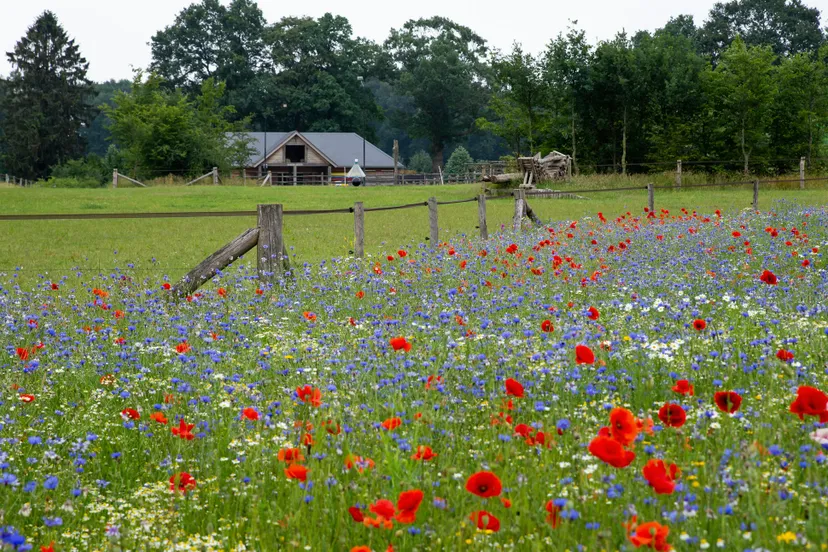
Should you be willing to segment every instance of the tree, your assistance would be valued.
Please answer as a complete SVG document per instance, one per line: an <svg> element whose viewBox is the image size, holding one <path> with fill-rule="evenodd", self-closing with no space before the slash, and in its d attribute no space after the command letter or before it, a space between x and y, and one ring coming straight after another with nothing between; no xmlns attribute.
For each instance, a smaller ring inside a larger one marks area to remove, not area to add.
<svg viewBox="0 0 828 552"><path fill-rule="evenodd" d="M579 171L578 156L579 129L584 118L582 114L586 111L584 104L584 99L590 88L590 66L592 59L592 52L585 35L584 31L570 27L565 35L561 34L548 45L544 58L544 79L550 89L553 107L553 122L556 134L570 142L573 170L576 175Z"/></svg>
<svg viewBox="0 0 828 552"><path fill-rule="evenodd" d="M177 15L173 24L156 33L151 40L152 62L149 69L161 76L169 88L183 88L186 93L194 96L200 93L202 83L210 78L226 83L227 90L225 103L236 106L238 117L248 116L255 109L256 79L266 64L264 37L266 22L260 8L251 0L233 0L226 8L217 0L203 0L186 7Z"/></svg>
<svg viewBox="0 0 828 552"><path fill-rule="evenodd" d="M528 150L530 154L535 151L535 139L543 109L546 103L547 89L542 77L542 69L538 60L530 54L524 53L520 45L515 42L511 53L506 56L495 55L492 64L493 84L494 90L489 103L489 108L497 118L493 121L482 117L476 122L480 128L490 131L503 138L512 145L514 153L520 156L524 139L528 144Z"/></svg>
<svg viewBox="0 0 828 552"><path fill-rule="evenodd" d="M471 134L475 128L475 122L487 101L485 60L488 52L484 40L467 28L440 16L429 19L410 20L399 30L393 29L385 44L401 72L396 85L400 93L411 97L415 108L414 113L404 117L404 124L411 136L428 138L431 146L433 172L442 165L445 147Z"/></svg>
<svg viewBox="0 0 828 552"><path fill-rule="evenodd" d="M268 70L257 79L257 108L262 126L287 130L312 131L353 131L373 139L373 123L381 118L382 114L366 82L374 77L385 77L390 70L390 61L377 45L355 37L347 18L326 14L318 19L306 17L287 17L267 29L265 41L268 51Z"/></svg>
<svg viewBox="0 0 828 552"><path fill-rule="evenodd" d="M815 53L825 39L820 26L820 13L818 9L805 6L801 0L732 0L726 3L716 3L710 12L709 17L701 29L700 43L703 53L710 55L715 63L738 35L749 46L769 46L778 57L804 52Z"/></svg>
<svg viewBox="0 0 828 552"><path fill-rule="evenodd" d="M773 72L774 55L769 46L755 47L748 47L738 36L722 55L721 61L709 75L708 83L709 91L717 116L721 123L720 129L729 150L734 146L741 151L744 162L744 172L748 175L750 155L758 149L766 145L767 130L770 122L771 108L776 90Z"/></svg>
<svg viewBox="0 0 828 552"><path fill-rule="evenodd" d="M409 160L408 165L408 169L412 170L418 173L425 173L431 171L432 167L432 162L431 158L426 151L420 150L414 154Z"/></svg>
<svg viewBox="0 0 828 552"><path fill-rule="evenodd" d="M451 155L445 167L445 173L455 175L466 174L468 171L468 164L473 163L473 159L466 149L462 146L458 146Z"/></svg>
<svg viewBox="0 0 828 552"><path fill-rule="evenodd" d="M109 148L111 139L109 129L110 121L102 109L103 105L113 106L113 98L117 92L128 92L131 87L131 81L123 79L118 81L112 80L94 84L94 95L90 102L93 109L94 116L89 127L83 129L82 134L86 142L86 154L95 154L99 156L104 156Z"/></svg>
<svg viewBox="0 0 828 552"><path fill-rule="evenodd" d="M113 107L105 106L104 111L111 120L111 133L136 176L154 176L167 173L190 174L207 171L214 166L224 169L237 165L235 161L250 154L249 143L239 134L243 129L244 122L229 122L233 115L233 107L221 106L225 87L209 79L202 83L201 94L191 101L181 91L165 89L161 76L151 74L145 79L143 73L137 72L130 93L116 93Z"/></svg>
<svg viewBox="0 0 828 552"><path fill-rule="evenodd" d="M2 122L4 146L4 164L7 170L19 176L31 179L44 177L51 167L82 155L84 148L80 130L90 122L89 97L92 91L91 83L87 78L88 63L81 55L78 47L61 26L52 12L45 11L35 22L7 56L13 70L5 85L5 117Z"/></svg>

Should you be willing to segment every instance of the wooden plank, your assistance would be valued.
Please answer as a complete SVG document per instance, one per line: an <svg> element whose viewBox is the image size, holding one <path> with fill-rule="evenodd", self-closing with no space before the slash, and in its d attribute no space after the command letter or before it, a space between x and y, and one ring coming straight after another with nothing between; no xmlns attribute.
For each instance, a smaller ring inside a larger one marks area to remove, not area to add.
<svg viewBox="0 0 828 552"><path fill-rule="evenodd" d="M189 186L199 181L212 175L214 173L208 173L196 178L185 184L185 186Z"/></svg>
<svg viewBox="0 0 828 552"><path fill-rule="evenodd" d="M676 183L677 188L682 186L682 162L679 158L679 160L677 160Z"/></svg>
<svg viewBox="0 0 828 552"><path fill-rule="evenodd" d="M800 176L800 189L805 189L805 167L806 159L804 156L800 158L799 170Z"/></svg>
<svg viewBox="0 0 828 552"><path fill-rule="evenodd" d="M525 212L525 198L524 191L520 189L514 191L515 203L515 207L513 219L513 226L515 230L519 230L521 226L523 217Z"/></svg>
<svg viewBox="0 0 828 552"><path fill-rule="evenodd" d="M437 248L439 244L438 210L437 199L431 196L428 200L429 217L430 227L430 240L432 248Z"/></svg>
<svg viewBox="0 0 828 552"><path fill-rule="evenodd" d="M524 214L533 222L538 225L542 225L541 221L534 212L529 205L525 198L523 201L524 210Z"/></svg>
<svg viewBox="0 0 828 552"><path fill-rule="evenodd" d="M257 254L257 264L259 277L262 282L271 281L286 268L286 250L283 238L283 208L281 204L259 204L257 208L259 232Z"/></svg>
<svg viewBox="0 0 828 552"><path fill-rule="evenodd" d="M119 173L119 178L124 178L127 180L143 187L147 187L146 185L140 182L125 175Z"/></svg>
<svg viewBox="0 0 828 552"><path fill-rule="evenodd" d="M363 202L356 202L354 205L354 230L355 234L354 253L356 258L364 258L364 206Z"/></svg>
<svg viewBox="0 0 828 552"><path fill-rule="evenodd" d="M478 197L478 217L479 221L478 225L480 233L480 237L483 239L488 239L486 204L486 198L484 194L480 194Z"/></svg>
<svg viewBox="0 0 828 552"><path fill-rule="evenodd" d="M173 288L173 292L180 296L190 295L218 272L226 267L248 251L255 247L259 239L259 228L253 228L245 231L239 236L208 257L181 279Z"/></svg>
<svg viewBox="0 0 828 552"><path fill-rule="evenodd" d="M759 186L759 180L755 180L753 183L753 200L752 205L754 210L758 211L759 207L758 208Z"/></svg>
<svg viewBox="0 0 828 552"><path fill-rule="evenodd" d="M650 212L654 212L654 188L652 183L648 183L647 185L648 195L648 207L650 211Z"/></svg>

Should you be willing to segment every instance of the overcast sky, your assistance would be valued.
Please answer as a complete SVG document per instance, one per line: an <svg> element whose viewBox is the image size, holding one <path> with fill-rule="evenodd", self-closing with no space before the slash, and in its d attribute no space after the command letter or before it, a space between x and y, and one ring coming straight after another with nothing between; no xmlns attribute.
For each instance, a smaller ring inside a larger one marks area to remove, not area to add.
<svg viewBox="0 0 828 552"><path fill-rule="evenodd" d="M592 42L612 37L617 31L653 30L663 25L672 15L693 14L698 26L704 19L715 0L578 0L572 1L434 0L411 0L399 2L371 0L346 1L340 0L310 0L289 2L282 0L259 0L259 5L269 23L288 15L317 17L328 12L348 17L356 34L380 42L386 38L391 28L398 28L409 19L442 15L472 28L494 47L506 51L516 39L529 51L539 53L550 39L566 28L568 20L577 20ZM132 77L132 67L147 67L151 58L148 43L155 32L172 23L177 13L193 0L0 0L0 53L10 51L36 17L46 9L55 12L62 25L79 45L82 53L90 63L89 76L95 81ZM828 0L806 0L807 4L828 13ZM10 67L4 54L0 60L0 75L8 75Z"/></svg>

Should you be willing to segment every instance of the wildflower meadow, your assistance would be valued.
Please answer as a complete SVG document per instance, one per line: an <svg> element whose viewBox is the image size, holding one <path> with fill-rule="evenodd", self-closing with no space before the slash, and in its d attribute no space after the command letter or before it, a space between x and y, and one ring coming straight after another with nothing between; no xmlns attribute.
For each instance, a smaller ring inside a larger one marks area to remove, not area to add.
<svg viewBox="0 0 828 552"><path fill-rule="evenodd" d="M193 296L176 298L168 278L122 270L51 273L23 282L13 272L0 278L0 550L343 550L352 552L426 550L824 550L828 541L828 316L828 209L778 202L765 211L696 212L692 209L608 213L494 233L488 241L458 234L441 244L400 243L367 260L342 257L293 267L293 273L265 285L244 261L232 266Z"/></svg>

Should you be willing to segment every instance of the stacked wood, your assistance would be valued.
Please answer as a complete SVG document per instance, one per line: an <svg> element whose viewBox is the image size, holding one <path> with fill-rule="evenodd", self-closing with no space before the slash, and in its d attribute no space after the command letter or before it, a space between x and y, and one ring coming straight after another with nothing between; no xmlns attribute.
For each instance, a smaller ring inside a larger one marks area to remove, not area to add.
<svg viewBox="0 0 828 552"><path fill-rule="evenodd" d="M532 188L539 182L566 179L571 161L570 156L553 150L543 158L538 153L531 157L519 157L517 161L520 172L497 175L488 175L483 177L483 181L499 183L508 183L514 181L522 181L521 187Z"/></svg>

